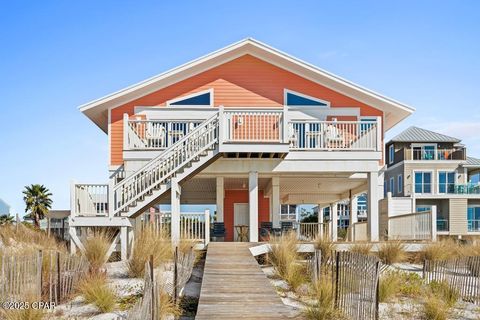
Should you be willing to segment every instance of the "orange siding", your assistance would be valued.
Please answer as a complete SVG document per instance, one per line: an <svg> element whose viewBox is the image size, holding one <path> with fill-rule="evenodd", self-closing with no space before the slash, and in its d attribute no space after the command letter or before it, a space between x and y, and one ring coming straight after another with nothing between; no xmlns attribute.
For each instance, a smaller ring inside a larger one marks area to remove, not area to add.
<svg viewBox="0 0 480 320"><path fill-rule="evenodd" d="M226 230L226 234L225 241L234 241L234 203L249 203L249 197L248 190L225 190L224 207L224 221ZM263 190L259 190L258 197L258 217L259 221L258 225L260 226L261 222L268 222L270 215L269 202L269 198L265 198L263 195Z"/></svg>
<svg viewBox="0 0 480 320"><path fill-rule="evenodd" d="M212 88L214 89L214 105L254 107L283 106L284 88L285 88L330 101L332 107L361 107L361 115L376 116L382 116L381 111L285 70L249 55L245 55L192 77L172 85L111 110L111 163L115 165L122 164L123 135L122 131L123 114L127 113L132 116L135 106L154 106L165 105L166 101L177 97Z"/></svg>

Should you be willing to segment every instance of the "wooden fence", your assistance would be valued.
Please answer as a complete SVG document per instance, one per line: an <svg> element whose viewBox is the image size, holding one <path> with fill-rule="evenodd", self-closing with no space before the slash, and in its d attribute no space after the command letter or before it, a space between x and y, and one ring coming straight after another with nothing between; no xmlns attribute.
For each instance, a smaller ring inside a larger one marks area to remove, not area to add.
<svg viewBox="0 0 480 320"><path fill-rule="evenodd" d="M378 297L380 266L380 261L375 257L347 251L341 252L332 252L331 258L322 260L320 251L316 250L309 263L309 268L313 282L318 281L325 276L324 281L332 281L334 306L350 319L378 319L378 312L379 302Z"/></svg>
<svg viewBox="0 0 480 320"><path fill-rule="evenodd" d="M160 308L160 294L170 294L174 303L178 303L178 299L191 276L196 257L193 249L186 253L179 252L177 247L175 248L173 268L173 283L170 284L155 276L153 268L153 256L150 257L149 262L146 263L144 281L144 292L143 296L134 306L129 312L126 317L127 320L160 320L161 315L157 312Z"/></svg>
<svg viewBox="0 0 480 320"><path fill-rule="evenodd" d="M425 260L424 264L423 273L424 279L428 282L447 282L451 287L456 289L463 300L477 304L480 304L480 257L476 257L465 257L454 259L439 261Z"/></svg>
<svg viewBox="0 0 480 320"><path fill-rule="evenodd" d="M0 301L23 301L26 299L32 299L53 302L60 304L70 297L77 283L88 270L88 262L84 256L80 256L65 254L53 251L41 251L26 255L5 255L1 256Z"/></svg>

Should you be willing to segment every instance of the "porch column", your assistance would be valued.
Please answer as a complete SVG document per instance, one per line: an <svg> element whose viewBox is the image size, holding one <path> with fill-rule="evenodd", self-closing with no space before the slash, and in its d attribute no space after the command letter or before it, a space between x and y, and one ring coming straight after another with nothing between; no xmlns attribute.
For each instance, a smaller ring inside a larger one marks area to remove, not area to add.
<svg viewBox="0 0 480 320"><path fill-rule="evenodd" d="M217 222L224 222L224 177L217 177L216 180L216 214Z"/></svg>
<svg viewBox="0 0 480 320"><path fill-rule="evenodd" d="M367 235L370 241L379 241L379 199L378 172L369 172L368 175L368 195L367 193L368 201Z"/></svg>
<svg viewBox="0 0 480 320"><path fill-rule="evenodd" d="M332 226L332 236L331 234L332 241L337 241L338 239L338 216L337 203L334 203L330 205L330 214Z"/></svg>
<svg viewBox="0 0 480 320"><path fill-rule="evenodd" d="M272 195L271 193L272 201L272 222L273 228L279 228L280 226L280 213L281 209L280 204L280 192L279 177L272 177Z"/></svg>
<svg viewBox="0 0 480 320"><path fill-rule="evenodd" d="M180 240L180 201L181 189L178 182L178 178L174 177L171 180L171 240L173 245L177 245Z"/></svg>
<svg viewBox="0 0 480 320"><path fill-rule="evenodd" d="M128 259L128 231L126 226L122 226L121 228L120 226L120 236L121 256L121 260L124 261Z"/></svg>
<svg viewBox="0 0 480 320"><path fill-rule="evenodd" d="M323 209L319 203L318 206L318 217L317 217L319 225L319 234L320 238L323 238L324 236L324 224L323 226L324 220Z"/></svg>
<svg viewBox="0 0 480 320"><path fill-rule="evenodd" d="M258 242L258 172L253 171L249 173L249 242Z"/></svg>
<svg viewBox="0 0 480 320"><path fill-rule="evenodd" d="M352 226L353 224L358 222L358 197L356 196L350 195L349 204L350 211L349 220L349 225Z"/></svg>

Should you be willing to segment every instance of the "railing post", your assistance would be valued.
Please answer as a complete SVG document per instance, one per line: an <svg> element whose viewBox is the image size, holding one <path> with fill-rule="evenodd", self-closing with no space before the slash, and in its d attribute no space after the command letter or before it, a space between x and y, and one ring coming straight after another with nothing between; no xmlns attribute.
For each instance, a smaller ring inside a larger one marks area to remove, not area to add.
<svg viewBox="0 0 480 320"><path fill-rule="evenodd" d="M204 233L205 241L205 245L206 247L209 243L210 239L210 211L211 210L207 209L205 211L205 228Z"/></svg>
<svg viewBox="0 0 480 320"><path fill-rule="evenodd" d="M432 241L436 241L437 239L437 223L436 225L437 217L437 206L435 205L434 204L431 208L431 239Z"/></svg>
<svg viewBox="0 0 480 320"><path fill-rule="evenodd" d="M221 105L219 107L219 130L218 134L219 146L225 141L225 122L224 111L224 107L225 106Z"/></svg>
<svg viewBox="0 0 480 320"><path fill-rule="evenodd" d="M109 217L113 217L114 215L115 210L114 191L114 187L115 181L114 183L115 178L113 177L114 178L110 178L109 183L107 187L107 193L108 209Z"/></svg>
<svg viewBox="0 0 480 320"><path fill-rule="evenodd" d="M128 123L129 117L127 113L124 113L123 116L123 150L128 150L128 132L129 128Z"/></svg>
<svg viewBox="0 0 480 320"><path fill-rule="evenodd" d="M382 152L383 148L383 140L382 142L383 136L382 121L382 117L377 117L377 151L378 151Z"/></svg>
<svg viewBox="0 0 480 320"><path fill-rule="evenodd" d="M286 143L288 143L289 139L288 134L289 136L288 129L289 120L288 113L288 107L289 106L285 105L283 107L283 114L282 119L283 123L282 127L283 141L281 142Z"/></svg>
<svg viewBox="0 0 480 320"><path fill-rule="evenodd" d="M76 215L76 198L75 200L76 194L76 184L75 180L71 180L70 187L70 218L74 218Z"/></svg>

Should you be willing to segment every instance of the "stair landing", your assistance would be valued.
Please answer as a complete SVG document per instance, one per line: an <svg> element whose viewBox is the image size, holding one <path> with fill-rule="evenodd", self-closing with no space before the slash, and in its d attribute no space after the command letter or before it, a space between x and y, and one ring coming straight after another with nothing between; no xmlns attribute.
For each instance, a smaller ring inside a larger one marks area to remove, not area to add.
<svg viewBox="0 0 480 320"><path fill-rule="evenodd" d="M295 318L294 312L284 304L252 255L249 248L258 244L231 242L210 242L208 247L202 284L196 320L218 319L291 319Z"/></svg>

